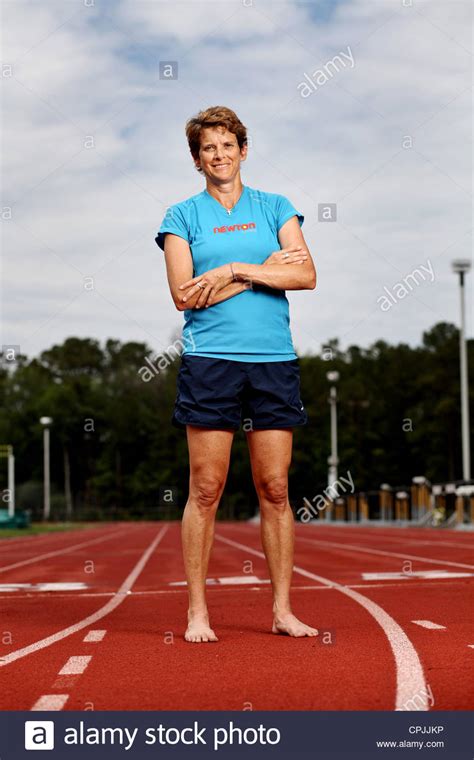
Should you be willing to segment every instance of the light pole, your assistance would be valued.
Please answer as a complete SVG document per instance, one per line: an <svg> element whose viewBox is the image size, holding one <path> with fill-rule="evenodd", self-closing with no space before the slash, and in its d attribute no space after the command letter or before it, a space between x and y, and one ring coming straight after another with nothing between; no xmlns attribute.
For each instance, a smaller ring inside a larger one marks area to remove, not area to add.
<svg viewBox="0 0 474 760"><path fill-rule="evenodd" d="M7 483L8 505L8 517L14 517L15 513L15 471L13 449L12 445L7 444L5 445L0 445L0 458L7 458L7 465L8 479Z"/></svg>
<svg viewBox="0 0 474 760"><path fill-rule="evenodd" d="M338 473L338 461L337 440L337 392L335 384L339 379L339 371L329 371L326 375L327 380L333 384L330 389L330 393L328 401L330 405L330 418L331 440L331 454L328 458L328 487L330 487L337 481Z"/></svg>
<svg viewBox="0 0 474 760"><path fill-rule="evenodd" d="M50 516L50 440L49 429L54 419L45 416L40 418L40 422L43 426L43 442L44 464L44 496L43 519L48 520Z"/></svg>
<svg viewBox="0 0 474 760"><path fill-rule="evenodd" d="M461 319L460 328L460 375L461 397L461 414L463 477L464 480L470 480L470 449L468 379L467 351L466 347L465 326L465 300L464 275L471 269L471 262L467 259L459 259L452 262L452 268L454 272L459 274L460 288Z"/></svg>
<svg viewBox="0 0 474 760"><path fill-rule="evenodd" d="M13 517L15 514L15 459L13 453L13 447L9 445L8 458L8 482L9 500L8 511L9 517Z"/></svg>

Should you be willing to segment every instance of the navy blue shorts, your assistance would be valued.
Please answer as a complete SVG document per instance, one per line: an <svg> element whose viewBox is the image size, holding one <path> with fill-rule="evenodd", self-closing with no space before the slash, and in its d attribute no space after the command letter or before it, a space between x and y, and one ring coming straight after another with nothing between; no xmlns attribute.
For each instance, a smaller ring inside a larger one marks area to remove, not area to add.
<svg viewBox="0 0 474 760"><path fill-rule="evenodd" d="M308 419L300 395L299 360L260 362L248 362L183 354L177 380L177 392L172 420L173 425L180 428L191 425L217 429L239 429L242 422L244 430L290 428L307 423Z"/></svg>

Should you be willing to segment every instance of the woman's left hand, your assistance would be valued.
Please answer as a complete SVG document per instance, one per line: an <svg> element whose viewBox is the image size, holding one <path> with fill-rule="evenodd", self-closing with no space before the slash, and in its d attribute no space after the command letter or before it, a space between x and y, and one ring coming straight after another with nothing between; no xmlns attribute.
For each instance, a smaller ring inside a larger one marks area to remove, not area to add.
<svg viewBox="0 0 474 760"><path fill-rule="evenodd" d="M230 265L226 264L208 271L199 276L193 278L180 285L178 289L186 291L180 301L186 302L192 296L200 290L201 294L193 308L198 308L212 304L215 294L233 281Z"/></svg>

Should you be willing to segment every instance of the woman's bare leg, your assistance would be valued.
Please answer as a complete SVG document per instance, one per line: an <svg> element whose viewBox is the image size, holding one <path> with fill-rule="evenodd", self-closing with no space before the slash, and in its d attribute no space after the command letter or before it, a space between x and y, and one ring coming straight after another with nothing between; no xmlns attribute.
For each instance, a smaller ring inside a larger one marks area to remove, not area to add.
<svg viewBox="0 0 474 760"><path fill-rule="evenodd" d="M209 559L213 541L215 516L227 477L234 431L230 430L216 430L187 425L186 426L190 464L189 496L182 519L182 548L189 595L188 624L184 639L191 642L202 642L217 641L217 637L210 626L206 598L206 579Z"/></svg>
<svg viewBox="0 0 474 760"><path fill-rule="evenodd" d="M273 592L273 624L272 629L274 633L285 633L291 636L297 637L318 635L318 631L298 620L292 612L290 602L290 590L293 567L294 539L294 519L292 510L288 500L288 471L291 461L293 433L291 429L272 429L247 432L247 439L251 461L253 478L259 499L261 520L261 538L269 569Z"/></svg>

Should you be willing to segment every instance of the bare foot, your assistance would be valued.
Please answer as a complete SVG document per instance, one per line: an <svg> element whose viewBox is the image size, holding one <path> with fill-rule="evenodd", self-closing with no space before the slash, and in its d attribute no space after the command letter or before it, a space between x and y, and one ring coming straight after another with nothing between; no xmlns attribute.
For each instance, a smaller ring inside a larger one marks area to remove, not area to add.
<svg viewBox="0 0 474 760"><path fill-rule="evenodd" d="M291 613L284 614L280 614L274 618L272 629L272 633L279 633L286 634L293 637L313 637L319 634L318 630L303 623L299 620Z"/></svg>
<svg viewBox="0 0 474 760"><path fill-rule="evenodd" d="M195 643L210 642L216 642L218 639L214 632L210 627L207 613L192 615L188 613L188 626L184 636L186 641Z"/></svg>

